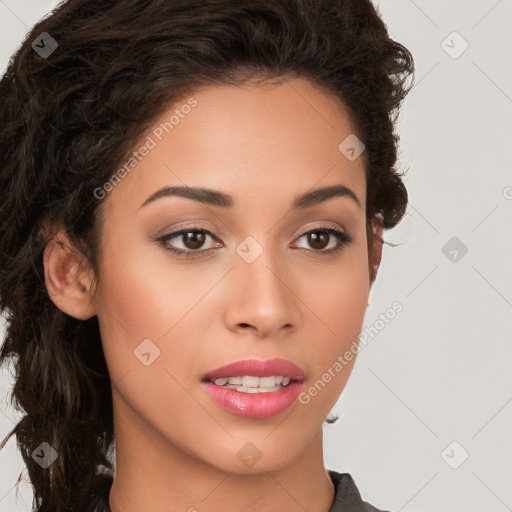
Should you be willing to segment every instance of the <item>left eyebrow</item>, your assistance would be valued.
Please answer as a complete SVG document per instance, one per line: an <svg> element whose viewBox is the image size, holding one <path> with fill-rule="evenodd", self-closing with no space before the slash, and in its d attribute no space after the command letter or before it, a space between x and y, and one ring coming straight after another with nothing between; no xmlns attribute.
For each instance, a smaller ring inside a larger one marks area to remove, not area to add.
<svg viewBox="0 0 512 512"><path fill-rule="evenodd" d="M170 186L161 188L146 199L143 203L140 208L144 207L150 203L162 197L175 196L183 197L221 207L228 208L232 208L235 203L233 197L225 193L207 188L180 186ZM352 199L360 208L361 205L355 193L346 186L340 184L313 190L300 195L294 199L291 207L293 210L311 207L336 197L346 197Z"/></svg>
<svg viewBox="0 0 512 512"><path fill-rule="evenodd" d="M346 197L351 199L360 207L362 207L355 193L346 186L340 184L337 185L320 188L303 194L297 197L292 204L292 209L302 209L310 207L336 197Z"/></svg>

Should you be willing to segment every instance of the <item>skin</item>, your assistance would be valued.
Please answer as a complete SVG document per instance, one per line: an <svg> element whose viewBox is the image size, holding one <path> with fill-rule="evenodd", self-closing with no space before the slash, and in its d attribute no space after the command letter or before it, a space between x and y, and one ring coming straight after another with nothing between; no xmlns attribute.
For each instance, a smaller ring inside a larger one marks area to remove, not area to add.
<svg viewBox="0 0 512 512"><path fill-rule="evenodd" d="M350 162L337 147L354 129L341 101L300 78L278 85L210 86L193 95L199 102L106 197L99 280L93 283L91 271L75 253L62 232L44 250L46 284L56 306L80 320L98 315L104 351L112 381L116 443L116 474L110 497L112 512L199 510L213 512L231 510L328 512L336 493L323 462L322 425L347 383L355 358L306 405L299 403L271 419L240 418L220 408L204 390L200 380L207 371L239 359L283 357L302 367L306 374L306 390L347 350L361 331L370 288L365 209L366 185L363 157ZM141 208L141 204L159 188L174 185L209 187L232 195L233 208L208 205L183 197L163 197ZM174 247L205 252L191 259L169 253L153 239L189 225L220 233L219 241L209 236L195 246L181 236L167 242ZM341 183L353 191L361 206L348 197L336 197L301 211L291 211L293 198L312 189ZM350 234L354 240L338 252L321 252L338 245L333 235L317 246L304 234L326 223ZM262 255L249 264L234 250L249 235L263 247ZM160 355L146 367L133 353L147 337L160 349ZM251 468L242 464L236 453L250 441L262 455ZM372 245L378 266L381 245ZM169 119L175 105L155 123Z"/></svg>

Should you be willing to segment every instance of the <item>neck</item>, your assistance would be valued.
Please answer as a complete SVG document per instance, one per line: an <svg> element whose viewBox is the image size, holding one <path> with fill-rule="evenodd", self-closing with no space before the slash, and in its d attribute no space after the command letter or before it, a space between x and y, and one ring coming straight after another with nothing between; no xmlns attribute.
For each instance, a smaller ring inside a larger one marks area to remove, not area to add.
<svg viewBox="0 0 512 512"><path fill-rule="evenodd" d="M332 505L335 494L334 486L324 466L322 429L320 428L306 448L290 464L267 471L243 473L222 470L191 454L185 452L169 439L154 429L125 404L121 407L114 402L114 417L116 448L116 470L109 500L111 512L139 512L146 509L155 512L194 512L198 511L221 512L228 510L243 510L247 512L304 512L328 512Z"/></svg>

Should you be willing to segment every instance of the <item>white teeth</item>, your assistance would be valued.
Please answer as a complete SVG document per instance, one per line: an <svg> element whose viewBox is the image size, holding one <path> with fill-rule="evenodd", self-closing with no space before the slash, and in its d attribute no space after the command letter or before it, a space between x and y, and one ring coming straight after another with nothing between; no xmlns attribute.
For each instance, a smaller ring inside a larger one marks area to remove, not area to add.
<svg viewBox="0 0 512 512"><path fill-rule="evenodd" d="M237 386L236 389L237 391L247 393L257 393L259 392L257 387L251 387L241 386Z"/></svg>
<svg viewBox="0 0 512 512"><path fill-rule="evenodd" d="M279 385L278 385L271 387L255 387L235 386L227 385L223 387L227 387L231 389L236 389L236 391L250 394L253 393L264 393L277 391L283 388L283 386Z"/></svg>
<svg viewBox="0 0 512 512"><path fill-rule="evenodd" d="M281 385L275 385L277 386L266 388L259 388L259 392L263 393L264 392L271 392L276 391L282 389L283 386Z"/></svg>
<svg viewBox="0 0 512 512"><path fill-rule="evenodd" d="M259 384L260 379L259 377L251 376L243 376L242 379L242 385L245 387L251 387L255 388L258 387L258 382Z"/></svg>
<svg viewBox="0 0 512 512"><path fill-rule="evenodd" d="M270 392L279 390L288 385L291 381L291 377L275 376L271 376L259 377L246 375L244 376L224 377L215 379L215 384L221 386L227 387L238 391L247 393Z"/></svg>
<svg viewBox="0 0 512 512"><path fill-rule="evenodd" d="M282 377L269 376L267 377L259 377L259 382L255 385L259 385L259 387L273 387L276 385L280 384L282 381Z"/></svg>

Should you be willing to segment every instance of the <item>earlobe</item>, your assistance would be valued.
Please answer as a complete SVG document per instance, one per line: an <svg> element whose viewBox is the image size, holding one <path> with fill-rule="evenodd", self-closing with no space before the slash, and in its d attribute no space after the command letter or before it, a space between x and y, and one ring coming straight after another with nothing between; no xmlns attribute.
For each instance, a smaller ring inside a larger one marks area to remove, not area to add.
<svg viewBox="0 0 512 512"><path fill-rule="evenodd" d="M89 319L95 314L93 301L90 293L91 281L91 272L83 268L81 263L84 258L72 245L65 233L61 230L50 241L45 248L43 258L46 287L50 298L59 309L76 319L83 320Z"/></svg>

